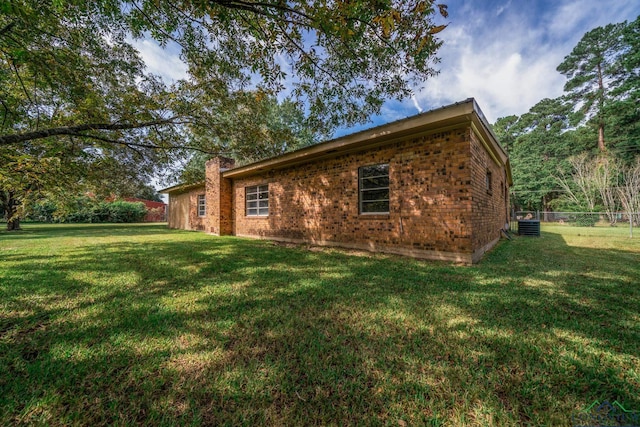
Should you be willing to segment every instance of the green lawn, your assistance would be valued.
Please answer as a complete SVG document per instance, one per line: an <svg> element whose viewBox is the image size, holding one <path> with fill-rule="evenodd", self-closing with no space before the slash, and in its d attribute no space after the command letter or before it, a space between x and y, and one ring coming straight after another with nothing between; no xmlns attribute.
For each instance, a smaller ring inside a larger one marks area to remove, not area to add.
<svg viewBox="0 0 640 427"><path fill-rule="evenodd" d="M168 230L161 225L27 225L18 233L0 232L0 425L30 424L269 425L568 425L571 414L598 400L618 400L626 408L640 410L640 238L629 240L626 228L597 228L544 227L542 238L518 238L500 243L479 265L467 267L388 256L281 246L268 242Z"/></svg>

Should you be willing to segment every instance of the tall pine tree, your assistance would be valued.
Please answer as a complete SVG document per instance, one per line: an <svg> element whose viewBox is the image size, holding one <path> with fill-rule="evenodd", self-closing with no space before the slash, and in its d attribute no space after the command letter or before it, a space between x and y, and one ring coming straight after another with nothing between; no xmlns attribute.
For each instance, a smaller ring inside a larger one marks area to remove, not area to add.
<svg viewBox="0 0 640 427"><path fill-rule="evenodd" d="M619 23L596 28L586 33L572 51L556 69L568 78L564 88L567 99L572 101L575 108L581 111L596 124L598 136L598 148L602 151L606 150L605 136L606 108L611 99L611 87L621 70L620 58L623 51L622 31L627 23Z"/></svg>

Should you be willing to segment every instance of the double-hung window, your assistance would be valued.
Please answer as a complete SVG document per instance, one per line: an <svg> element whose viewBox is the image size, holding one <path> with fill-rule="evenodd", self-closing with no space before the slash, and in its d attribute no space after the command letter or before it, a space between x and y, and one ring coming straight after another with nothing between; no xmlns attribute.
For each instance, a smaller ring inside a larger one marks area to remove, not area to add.
<svg viewBox="0 0 640 427"><path fill-rule="evenodd" d="M267 216L269 212L268 188L268 184L263 185L246 187L245 189L246 216Z"/></svg>
<svg viewBox="0 0 640 427"><path fill-rule="evenodd" d="M359 210L361 214L389 214L389 164L380 164L376 165L359 167Z"/></svg>
<svg viewBox="0 0 640 427"><path fill-rule="evenodd" d="M206 199L204 194L201 194L197 196L197 208L198 216L202 217L206 215Z"/></svg>

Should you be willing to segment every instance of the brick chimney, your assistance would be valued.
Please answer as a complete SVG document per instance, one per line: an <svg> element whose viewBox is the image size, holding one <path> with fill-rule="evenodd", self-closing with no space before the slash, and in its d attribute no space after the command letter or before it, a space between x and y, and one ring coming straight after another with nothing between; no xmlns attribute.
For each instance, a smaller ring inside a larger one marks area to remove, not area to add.
<svg viewBox="0 0 640 427"><path fill-rule="evenodd" d="M207 232L217 235L231 235L233 230L232 215L232 183L230 179L226 179L222 177L222 172L233 167L235 163L234 160L222 157L216 157L207 161L205 169L206 185L206 197L207 215L205 224L205 228Z"/></svg>

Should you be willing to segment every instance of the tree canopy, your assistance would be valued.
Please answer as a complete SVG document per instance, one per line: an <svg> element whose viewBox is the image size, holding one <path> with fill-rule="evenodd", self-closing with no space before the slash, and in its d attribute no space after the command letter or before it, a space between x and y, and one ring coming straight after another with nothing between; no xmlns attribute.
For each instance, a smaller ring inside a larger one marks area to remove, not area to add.
<svg viewBox="0 0 640 427"><path fill-rule="evenodd" d="M435 15L448 16L447 7L432 0L344 1L323 2L300 0L287 1L236 1L176 2L169 0L145 0L141 1L126 1L108 10L132 28L136 37L150 34L162 43L175 42L182 48L183 58L189 66L191 76L197 81L237 88L253 84L266 92L277 93L290 86L292 97L306 104L314 129L361 122L378 111L384 99L405 97L411 94L412 84L419 84L436 73L433 66L437 61L434 55L442 42L435 36L446 26L434 24Z"/></svg>
<svg viewBox="0 0 640 427"><path fill-rule="evenodd" d="M337 125L362 122L379 110L383 101L389 97L400 98L410 95L412 86L435 74L435 53L442 42L435 36L445 27L434 23L435 14L447 17L447 8L432 1L406 1L268 2L235 1L180 2L159 0L122 1L102 0L91 2L79 0L23 0L0 3L0 49L2 53L3 113L1 145L57 135L94 135L95 130L113 134L131 142L124 134L144 127L133 135L138 140L150 130L169 124L207 125L194 95L204 90L218 101L218 108L227 112L236 92L249 89L273 95L290 89L290 96L308 113L311 129L327 131ZM164 46L172 42L181 49L181 57L189 67L189 80L167 89L158 78L148 74L129 38L153 37Z"/></svg>
<svg viewBox="0 0 640 427"><path fill-rule="evenodd" d="M60 183L43 170L55 164L73 184L114 185L113 175L146 180L159 168L198 151L210 154L240 155L245 161L269 156L331 132L337 126L358 123L379 111L384 99L409 97L412 88L435 74L436 52L442 43L437 35L446 27L435 21L448 15L447 6L428 0L370 2L360 1L313 2L299 1L243 1L97 0L0 0L0 158L0 192L3 205L19 205L26 195L56 188ZM188 68L187 78L169 84L148 72L132 40L151 37L164 46L176 46ZM37 180L16 184L24 161L42 171Z"/></svg>
<svg viewBox="0 0 640 427"><path fill-rule="evenodd" d="M530 209L535 208L548 208L558 186L554 176L558 171L568 168L567 157L582 152L585 148L585 143L578 140L566 131L573 126L578 119L571 111L571 107L559 99L543 99L526 113L520 117L512 116L500 119L495 123L494 128L502 144L507 147L512 166L514 185L512 190L514 195L512 202L516 205Z"/></svg>
<svg viewBox="0 0 640 427"><path fill-rule="evenodd" d="M275 98L264 97L258 102L247 102L244 107L233 112L233 117L229 117L229 121L241 121L247 123L246 127L238 133L228 132L222 140L216 131L209 128L195 128L190 135L195 138L213 142L217 151L236 160L236 165L240 165L279 155L300 148L317 143L319 135L311 131L305 124L305 117L292 101L288 100L279 103ZM193 183L205 180L205 162L210 159L211 154L200 152L194 152L184 164L180 164L173 175L182 183ZM233 125L228 128L233 129Z"/></svg>

